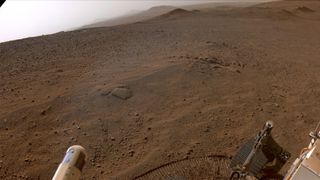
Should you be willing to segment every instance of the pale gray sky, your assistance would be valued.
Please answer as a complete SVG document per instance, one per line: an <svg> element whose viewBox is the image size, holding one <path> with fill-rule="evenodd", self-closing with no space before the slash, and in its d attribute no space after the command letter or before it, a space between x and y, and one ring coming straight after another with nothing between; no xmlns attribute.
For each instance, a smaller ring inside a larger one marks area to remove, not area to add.
<svg viewBox="0 0 320 180"><path fill-rule="evenodd" d="M166 5L187 5L207 2L209 1L189 0L190 1L174 0L169 1L161 0L146 0L142 1L136 0L123 1L115 0L114 1L110 0L7 0L0 9L0 42L2 42L29 37L53 33L61 31L69 30L73 28L93 23L98 19L108 19L123 15L138 10L145 10L153 6ZM224 0L216 0L220 2Z"/></svg>

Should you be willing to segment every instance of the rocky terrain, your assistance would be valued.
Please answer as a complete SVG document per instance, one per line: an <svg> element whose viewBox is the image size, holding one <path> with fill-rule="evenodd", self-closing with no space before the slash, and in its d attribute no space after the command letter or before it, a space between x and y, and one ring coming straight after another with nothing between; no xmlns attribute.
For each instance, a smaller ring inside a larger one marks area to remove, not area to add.
<svg viewBox="0 0 320 180"><path fill-rule="evenodd" d="M291 162L309 141L308 132L313 130L319 120L320 104L320 37L320 1L277 1L246 7L223 8L191 11L182 9L176 9L154 18L137 23L108 27L85 29L3 43L0 46L0 179L50 179L61 161L67 148L74 144L80 144L88 150L88 160L83 173L83 179L131 179L151 169L175 160L200 156L219 155L232 156L243 142L255 134L267 120L273 120L275 124L273 135L276 140L292 154Z"/></svg>

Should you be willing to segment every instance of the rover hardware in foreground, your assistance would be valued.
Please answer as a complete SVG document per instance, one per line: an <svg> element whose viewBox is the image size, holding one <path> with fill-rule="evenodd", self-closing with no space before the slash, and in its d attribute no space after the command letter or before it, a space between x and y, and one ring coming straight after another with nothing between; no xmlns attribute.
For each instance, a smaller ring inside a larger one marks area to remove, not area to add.
<svg viewBox="0 0 320 180"><path fill-rule="evenodd" d="M253 138L243 145L233 158L232 158L230 166L233 172L230 177L230 180L241 180L271 179L280 180L278 179L291 180L320 180L320 143L319 139L320 135L319 130L320 130L319 123L315 131L311 132L310 135L312 138L308 148L303 148L300 155L294 162L285 176L279 174L280 170L290 157L290 154L278 145L273 139L271 135L271 131L273 127L273 123L269 121L264 126L262 130Z"/></svg>
<svg viewBox="0 0 320 180"><path fill-rule="evenodd" d="M195 176L189 176L196 174L195 171L200 175L205 175L210 178L217 179L242 180L255 180L259 179L278 180L282 179L287 180L320 180L320 125L319 123L316 130L310 133L311 141L307 148L303 148L299 157L293 163L288 171L284 176L279 173L281 169L290 157L290 153L285 150L272 138L271 133L272 129L274 126L272 122L268 121L256 136L248 140L239 150L231 160L224 156L205 157L186 159L170 162L148 171L133 179L168 179L168 177L178 177L181 179L194 179ZM86 153L84 148L78 145L69 147L62 162L59 166L52 180L78 180L86 160ZM187 166L189 162L191 166Z"/></svg>

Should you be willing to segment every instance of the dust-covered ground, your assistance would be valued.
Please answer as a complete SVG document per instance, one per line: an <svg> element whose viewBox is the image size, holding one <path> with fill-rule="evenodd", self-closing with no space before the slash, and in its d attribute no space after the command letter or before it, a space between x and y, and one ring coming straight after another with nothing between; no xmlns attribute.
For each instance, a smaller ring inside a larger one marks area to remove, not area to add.
<svg viewBox="0 0 320 180"><path fill-rule="evenodd" d="M243 8L221 8L202 11L187 11L178 9L147 21L119 26L86 29L14 41L0 44L0 179L50 179L61 161L67 148L74 144L80 144L88 150L88 161L83 172L83 179L130 179L158 166L174 160L214 154L232 156L243 142L255 134L267 120L273 120L275 124L273 136L284 147L292 153L291 162L309 141L308 133L315 127L319 119L320 103L320 1L285 1L268 3Z"/></svg>

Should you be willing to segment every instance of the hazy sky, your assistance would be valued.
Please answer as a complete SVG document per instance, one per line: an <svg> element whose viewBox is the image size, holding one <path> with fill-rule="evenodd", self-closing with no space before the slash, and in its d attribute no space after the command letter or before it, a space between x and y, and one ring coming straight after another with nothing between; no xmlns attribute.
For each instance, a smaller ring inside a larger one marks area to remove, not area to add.
<svg viewBox="0 0 320 180"><path fill-rule="evenodd" d="M201 3L209 1L193 0L186 1L176 0L167 1L161 0L131 0L127 1L111 0L8 0L0 7L0 42L47 34L68 30L95 22L100 19L109 19L139 10L145 10L153 6L166 5L184 5Z"/></svg>

